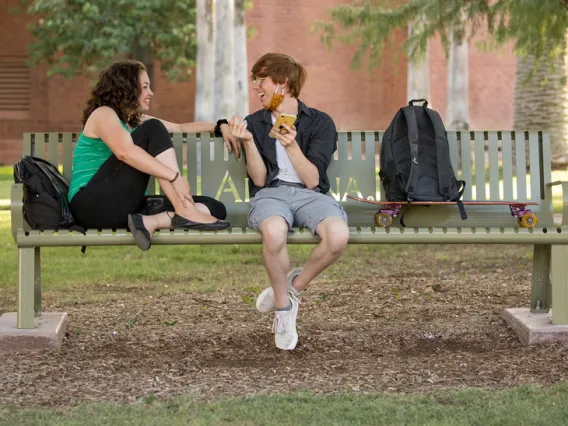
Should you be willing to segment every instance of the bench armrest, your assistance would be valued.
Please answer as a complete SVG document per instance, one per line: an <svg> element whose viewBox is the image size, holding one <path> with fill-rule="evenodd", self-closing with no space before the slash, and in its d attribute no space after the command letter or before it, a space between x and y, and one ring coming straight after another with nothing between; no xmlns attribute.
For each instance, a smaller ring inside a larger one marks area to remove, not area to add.
<svg viewBox="0 0 568 426"><path fill-rule="evenodd" d="M568 225L568 181L555 181L546 184L545 191L545 198L552 203L552 187L557 186L561 186L562 190L562 220L561 225L564 226Z"/></svg>
<svg viewBox="0 0 568 426"><path fill-rule="evenodd" d="M23 216L23 209L24 187L25 186L21 183L17 184L12 184L11 189L11 228L13 237L16 242L16 235L17 231L25 228L25 222Z"/></svg>

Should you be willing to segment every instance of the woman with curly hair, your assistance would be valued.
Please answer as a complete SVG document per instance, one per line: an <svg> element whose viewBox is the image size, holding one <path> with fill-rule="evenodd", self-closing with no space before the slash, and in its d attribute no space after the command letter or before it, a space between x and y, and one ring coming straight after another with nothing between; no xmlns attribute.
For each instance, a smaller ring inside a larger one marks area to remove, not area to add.
<svg viewBox="0 0 568 426"><path fill-rule="evenodd" d="M222 135L230 151L230 144L237 148L237 143L228 131L228 126L221 120L217 123L172 123L146 115L153 95L145 65L135 60L123 60L113 64L101 73L83 112L83 130L74 149L72 176L68 196L72 212L77 223L86 228L123 228L128 226L139 248L145 250L150 249L152 233L157 229L168 228L180 228L213 231L227 228L230 224L224 220L227 213L222 203L210 197L191 195L189 183L181 175L169 132L215 132L217 137ZM155 214L140 214L145 211L147 200L145 193L150 176L155 176L167 198L162 200L173 211L165 211Z"/></svg>

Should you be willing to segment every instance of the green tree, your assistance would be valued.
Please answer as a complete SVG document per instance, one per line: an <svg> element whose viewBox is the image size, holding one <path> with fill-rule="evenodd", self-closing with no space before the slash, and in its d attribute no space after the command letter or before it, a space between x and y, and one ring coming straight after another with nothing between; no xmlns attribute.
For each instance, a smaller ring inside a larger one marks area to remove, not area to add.
<svg viewBox="0 0 568 426"><path fill-rule="evenodd" d="M402 5L400 0L356 0L351 4L330 9L331 21L320 21L315 25L321 32L322 41L330 47L335 38L345 43L356 43L358 47L352 61L353 66L358 66L365 55L369 55L369 67L375 67L380 61L384 48L391 43L394 31L406 28L409 23L419 21L421 30L414 32L403 43L404 51L412 58L419 57L425 52L430 39L438 34L447 53L453 33L466 21L470 32L464 36L471 38L483 28L491 37L481 45L487 48L513 42L517 61L517 75L515 91L515 129L544 129L550 131L554 166L563 168L568 162L567 144L568 122L565 112L567 97L565 54L566 50L566 31L568 27L568 0L449 0L410 0Z"/></svg>
<svg viewBox="0 0 568 426"><path fill-rule="evenodd" d="M422 31L415 32L404 42L403 46L410 57L422 54L431 38L439 33L443 46L447 49L450 43L450 34L463 19L471 25L470 37L475 35L481 28L485 28L492 37L491 41L499 45L514 41L516 54L523 56L533 56L539 64L541 60L551 60L563 54L565 46L565 32L568 27L568 15L563 7L566 0L466 0L410 0L402 5L400 0L354 0L351 4L338 7L330 10L332 21L318 21L315 27L322 32L322 39L329 47L336 37L342 42L360 44L353 58L353 65L358 66L363 56L369 53L371 68L379 62L386 44L390 41L394 30L406 28L410 22L421 21Z"/></svg>
<svg viewBox="0 0 568 426"><path fill-rule="evenodd" d="M35 20L29 27L35 39L29 46L29 66L35 66L45 60L48 66L48 75L61 74L69 78L78 75L90 75L100 70L117 58L135 58L145 63L152 72L154 60L159 61L162 68L172 80L188 77L195 63L196 51L195 20L196 22L195 0L21 0L21 7L29 14L34 16Z"/></svg>

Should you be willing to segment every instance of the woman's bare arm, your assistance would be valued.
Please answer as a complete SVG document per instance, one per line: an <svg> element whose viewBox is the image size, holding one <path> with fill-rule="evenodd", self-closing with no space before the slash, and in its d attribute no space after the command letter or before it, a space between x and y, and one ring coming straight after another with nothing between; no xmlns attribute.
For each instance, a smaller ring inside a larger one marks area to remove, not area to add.
<svg viewBox="0 0 568 426"><path fill-rule="evenodd" d="M157 160L141 148L135 145L129 133L122 125L115 111L108 107L103 106L93 111L86 124L84 132L86 136L100 138L110 149L119 160L143 172L156 177L169 180L173 179L177 172Z"/></svg>

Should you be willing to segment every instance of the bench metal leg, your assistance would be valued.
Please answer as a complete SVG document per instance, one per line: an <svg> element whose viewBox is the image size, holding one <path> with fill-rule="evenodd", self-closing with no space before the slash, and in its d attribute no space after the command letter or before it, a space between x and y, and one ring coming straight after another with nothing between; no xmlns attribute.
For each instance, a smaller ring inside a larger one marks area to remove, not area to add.
<svg viewBox="0 0 568 426"><path fill-rule="evenodd" d="M551 245L547 244L534 244L533 263L532 281L531 292L531 298L530 311L533 313L548 313L551 303L551 280L550 276L551 256Z"/></svg>
<svg viewBox="0 0 568 426"><path fill-rule="evenodd" d="M40 248L36 247L34 250L34 313L35 317L41 316L42 312L42 286L41 277L41 261Z"/></svg>
<svg viewBox="0 0 568 426"><path fill-rule="evenodd" d="M568 245L554 245L552 248L552 323L555 325L568 325Z"/></svg>
<svg viewBox="0 0 568 426"><path fill-rule="evenodd" d="M34 316L40 316L42 311L41 300L41 288L40 247L33 248L19 248L19 268L18 273L19 277L18 288L18 301L17 328L29 329L34 328Z"/></svg>

